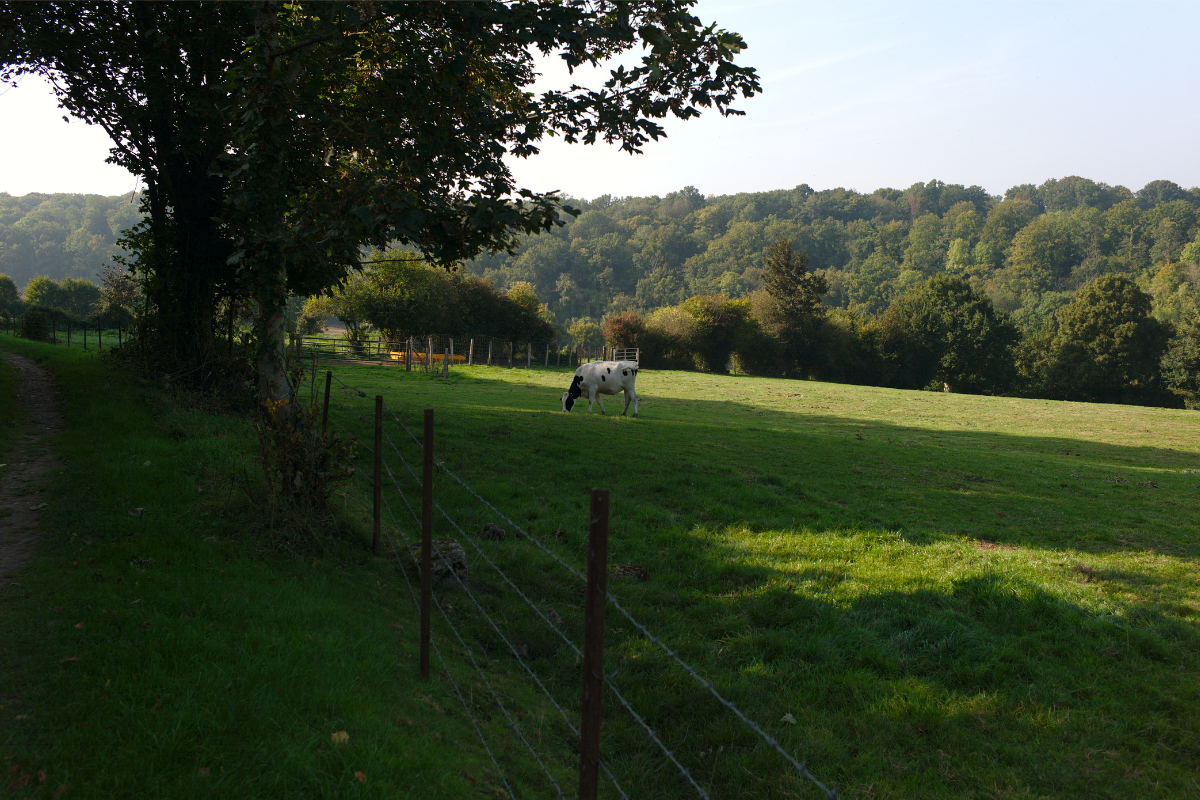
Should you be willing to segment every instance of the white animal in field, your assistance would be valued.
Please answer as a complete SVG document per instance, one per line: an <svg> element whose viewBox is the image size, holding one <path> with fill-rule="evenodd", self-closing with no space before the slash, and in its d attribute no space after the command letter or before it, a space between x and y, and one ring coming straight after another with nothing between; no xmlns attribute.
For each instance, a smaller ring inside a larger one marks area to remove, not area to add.
<svg viewBox="0 0 1200 800"><path fill-rule="evenodd" d="M581 365L576 371L570 389L561 396L563 412L570 412L578 398L587 397L589 404L588 413L591 413L594 402L599 402L602 414L606 413L600 395L614 395L624 390L625 395L625 407L621 415L627 414L631 400L633 404L633 418L638 416L638 398L635 388L635 381L639 367L636 362L626 361L603 361Z"/></svg>

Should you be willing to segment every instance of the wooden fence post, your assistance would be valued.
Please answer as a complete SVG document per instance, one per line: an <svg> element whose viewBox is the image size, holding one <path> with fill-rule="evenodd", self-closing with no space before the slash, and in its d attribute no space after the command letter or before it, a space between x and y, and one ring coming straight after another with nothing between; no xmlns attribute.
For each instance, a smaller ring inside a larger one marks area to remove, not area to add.
<svg viewBox="0 0 1200 800"><path fill-rule="evenodd" d="M605 627L607 551L610 491L605 489L593 489L591 495L585 614L584 674L581 731L581 745L579 795L580 800L593 800L597 797L600 753L601 701L604 680L603 650Z"/></svg>
<svg viewBox="0 0 1200 800"><path fill-rule="evenodd" d="M433 439L434 409L424 409L423 469L422 494L422 534L421 557L420 664L420 675L425 678L429 676L432 587L431 581L432 565L432 543L433 509L432 489L433 473Z"/></svg>
<svg viewBox="0 0 1200 800"><path fill-rule="evenodd" d="M515 343L510 341L508 344L508 367L511 369L513 365L513 359L514 355Z"/></svg>
<svg viewBox="0 0 1200 800"><path fill-rule="evenodd" d="M412 338L410 335L405 342L405 366L406 372L411 372L412 348Z"/></svg>
<svg viewBox="0 0 1200 800"><path fill-rule="evenodd" d="M548 363L549 355L550 345L549 341L546 345L545 358L544 368L548 368Z"/></svg>
<svg viewBox="0 0 1200 800"><path fill-rule="evenodd" d="M469 347L468 366L473 366L474 338L470 338Z"/></svg>
<svg viewBox="0 0 1200 800"><path fill-rule="evenodd" d="M442 370L442 378L449 378L449 362L451 358L451 350L449 346L444 346Z"/></svg>
<svg viewBox="0 0 1200 800"><path fill-rule="evenodd" d="M328 418L328 414L330 394L332 375L332 371L327 371L325 384L321 431L323 436L326 434Z"/></svg>
<svg viewBox="0 0 1200 800"><path fill-rule="evenodd" d="M489 367L492 366L493 354L493 342L489 336L488 349L488 353L487 364Z"/></svg>
<svg viewBox="0 0 1200 800"><path fill-rule="evenodd" d="M527 368L528 370L531 366L532 344L527 342Z"/></svg>
<svg viewBox="0 0 1200 800"><path fill-rule="evenodd" d="M375 419L374 442L375 446L374 461L373 545L374 554L379 555L381 547L381 516L382 494L382 445L383 395L377 395L375 399Z"/></svg>
<svg viewBox="0 0 1200 800"><path fill-rule="evenodd" d="M427 345L426 356L425 373L428 375L433 368L432 355L432 337L428 337L426 344Z"/></svg>

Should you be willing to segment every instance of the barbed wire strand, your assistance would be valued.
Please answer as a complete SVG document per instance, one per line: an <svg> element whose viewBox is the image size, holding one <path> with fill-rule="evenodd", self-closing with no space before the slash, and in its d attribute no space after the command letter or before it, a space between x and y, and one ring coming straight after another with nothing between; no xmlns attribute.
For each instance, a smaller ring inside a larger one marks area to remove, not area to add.
<svg viewBox="0 0 1200 800"><path fill-rule="evenodd" d="M479 722L471 712L468 704L452 674L446 661L435 639L431 635L430 643L437 656L445 674L452 685L464 710L484 749L496 770L510 797L515 797L512 787L481 731ZM410 596L415 606L419 609L420 604L407 572L400 561L398 553L396 557L407 586ZM389 533L389 542L395 554L395 545ZM361 471L355 470L357 475Z"/></svg>
<svg viewBox="0 0 1200 800"><path fill-rule="evenodd" d="M511 715L495 689L488 680L482 669L474 658L474 654L450 619L447 613L434 595L433 600L443 618L460 643L473 666L507 720L510 726L534 758L556 790L560 798L565 798L564 792L554 777L528 741ZM388 541L407 583L414 600L419 606L412 588L411 583L393 539L388 533ZM408 540L399 526L384 497L384 504L392 521L393 528L399 533L406 548L408 547ZM472 716L472 721L478 732L478 725ZM445 560L439 549L439 557ZM510 796L512 796L511 787L509 787Z"/></svg>
<svg viewBox="0 0 1200 800"><path fill-rule="evenodd" d="M455 626L450 620L446 612L442 607L435 595L433 599L439 611L452 631L463 647L465 652L504 715L509 722L510 726L529 750L561 797L565 797L561 788L553 776L529 743L510 714L496 691L492 686L475 660L473 653ZM408 539L404 534L390 508L385 496L381 495L386 509L395 529L401 536L406 548L408 547ZM392 548L394 553L401 568L403 571L403 563L389 534L389 543ZM368 488L373 489L373 487L362 474L361 470L356 469L355 474L361 476ZM444 563L448 563L441 551L435 547L438 551L438 556L442 559ZM366 505L356 497L356 501L366 510ZM405 573L405 580L409 581L407 573ZM486 611L480 610L486 615ZM458 575L451 570L452 574ZM413 560L416 561L415 555ZM574 732L578 735L578 731ZM476 600L476 605L479 605ZM419 562L417 562L419 569Z"/></svg>
<svg viewBox="0 0 1200 800"><path fill-rule="evenodd" d="M435 507L466 539L479 556L490 565L521 598L579 657L584 656L581 648L555 625L543 612L520 588L486 553L450 516L439 503L434 502ZM412 474L412 470L401 452L385 430L384 435L388 442ZM389 475L395 485L395 479L388 467ZM400 490L397 484L397 492Z"/></svg>
<svg viewBox="0 0 1200 800"><path fill-rule="evenodd" d="M575 735L579 736L579 730L572 722L568 715L557 702L532 669L526 664L513 645L503 633L487 611L483 607L465 582L458 573L451 569L450 571L464 592L471 600L520 664L525 669L555 706ZM468 538L466 534L451 517L450 519L443 510L443 514L464 538ZM434 548L443 563L449 563L435 541ZM389 467L388 471L397 492L404 496L392 476ZM391 514L390 509L385 497L384 504ZM414 515L414 521L419 525L421 521ZM396 522L393 516L393 523L395 526Z"/></svg>
<svg viewBox="0 0 1200 800"><path fill-rule="evenodd" d="M474 654L440 602L436 595L431 595L434 604L464 650L471 663L513 730L548 778L560 797L565 798L563 790L533 747L528 741L480 666L476 660ZM401 530L385 498L384 505L396 530ZM440 561L448 565L449 561L435 543L434 548ZM471 598L490 623L490 618L472 595ZM458 580L460 587L464 585L459 575L451 568L450 573ZM409 554L420 569L420 563L409 548ZM397 560L403 570L403 563L396 551ZM407 550L408 546L407 538L401 534ZM395 552L394 541L390 544ZM513 647L505 640L511 651Z"/></svg>
<svg viewBox="0 0 1200 800"><path fill-rule="evenodd" d="M534 602L528 598L503 570L489 558L470 536L445 510L440 504L435 502L434 506L443 516L476 551L520 596L581 659L584 654L577 645L546 617ZM708 800L708 795L692 777L688 771L675 757L645 720L637 713L623 696L610 677L606 675L605 679L611 691L626 709L645 730L653 742L657 744L698 792L701 798ZM580 735L565 712L557 703L532 670L528 668L518 654L513 652L516 657L547 695L576 735ZM415 479L415 475L404 456L386 431L384 436ZM383 460L384 465L395 488L408 506L408 502L390 470L390 466ZM512 651L512 647L481 606L481 611ZM605 772L624 798L624 793L614 777L605 765ZM479 606L478 600L467 590L474 603ZM416 515L409 504L410 511L416 521ZM466 588L460 578L458 582Z"/></svg>
<svg viewBox="0 0 1200 800"><path fill-rule="evenodd" d="M510 518L484 498L445 466L444 461L440 461L436 463L440 469L487 507L503 519L535 545L577 578L586 584L586 579L580 571L573 567L522 528ZM387 409L394 421L416 442L420 445L420 440L415 437L412 432L396 414L391 409Z"/></svg>
<svg viewBox="0 0 1200 800"><path fill-rule="evenodd" d="M613 607L633 625L650 641L662 650L725 707L735 714L743 723L762 738L768 746L786 759L798 773L811 782L829 798L836 800L837 793L824 785L806 768L805 763L797 760L780 745L778 741L749 718L735 705L718 692L714 686L667 645L656 637L626 609L621 605L617 596L610 592L606 594ZM484 498L445 466L444 462L438 462L440 469L529 540L582 580L583 576L543 545L534 537ZM419 441L390 408L388 413L415 441Z"/></svg>
<svg viewBox="0 0 1200 800"><path fill-rule="evenodd" d="M716 699L788 762L803 776L832 800L837 800L837 793L820 782L807 768L804 762L798 761L780 745L778 741L745 715L738 707L728 700L706 679L667 645L656 637L626 609L620 603L616 595L606 593L614 608L642 633L647 639L657 646L681 667ZM444 461L439 461L436 466L450 477L483 504L507 522L521 534L579 579L586 582L584 576L545 546L536 538L488 501L445 466ZM416 444L423 444L392 410L388 409L390 416L409 436ZM342 385L365 397L365 393L338 380Z"/></svg>
<svg viewBox="0 0 1200 800"><path fill-rule="evenodd" d="M484 616L509 647L510 651L526 669L542 689L563 718L568 727L577 738L581 735L579 729L575 727L566 711L561 707L537 677L535 673L525 665L523 661L516 651L500 631L495 624L492 619L482 607L472 593L467 590L468 594ZM420 522L415 511L405 496L403 492L399 487L394 477L386 460L382 460L383 465L387 471L392 482L398 493L414 518L414 520L419 526ZM599 765L613 784L615 789L624 800L629 800L629 798L605 762L601 761ZM382 495L384 504L395 528L403 534L397 523L388 503L385 495ZM565 638L567 642L577 653L582 654L574 644L556 629L559 634ZM435 544L435 548L439 557L445 562L445 558L440 549ZM462 586L462 582L452 570L451 571L459 581ZM407 539L405 536L403 539L407 547ZM502 572L497 566L496 568L498 572ZM465 532L462 536L466 537ZM452 519L450 523L454 524ZM463 531L459 528L460 533ZM456 529L459 526L455 525ZM443 611L443 615L446 613Z"/></svg>

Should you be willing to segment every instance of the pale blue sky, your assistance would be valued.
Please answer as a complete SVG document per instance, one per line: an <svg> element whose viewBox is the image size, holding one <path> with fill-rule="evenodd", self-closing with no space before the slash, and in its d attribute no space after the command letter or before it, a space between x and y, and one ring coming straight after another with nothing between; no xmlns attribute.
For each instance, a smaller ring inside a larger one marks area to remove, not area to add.
<svg viewBox="0 0 1200 800"><path fill-rule="evenodd" d="M663 194L691 183L707 195L786 188L805 182L819 189L840 186L866 191L933 179L982 186L996 194L1016 184L1075 174L1135 189L1162 177L1189 187L1200 185L1200 68L1196 60L1196 36L1200 29L1200 3L1088 2L827 3L703 0L696 11L702 19L742 33L750 46L740 60L760 69L764 94L739 104L747 116L724 119L710 113L698 120L667 125L669 136L634 158L602 145L588 147L549 142L542 156L512 165L523 186L538 191L558 189L576 196ZM78 123L65 124L43 85L31 79L0 96L0 148L10 156L0 173L0 192L79 191L118 194L133 189L133 177L103 162L107 147L105 134ZM567 80L549 68L545 83Z"/></svg>

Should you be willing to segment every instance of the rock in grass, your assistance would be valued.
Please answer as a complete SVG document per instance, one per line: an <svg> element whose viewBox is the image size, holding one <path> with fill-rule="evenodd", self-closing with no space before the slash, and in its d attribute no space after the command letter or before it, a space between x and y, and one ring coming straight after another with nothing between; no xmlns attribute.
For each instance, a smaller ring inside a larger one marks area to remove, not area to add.
<svg viewBox="0 0 1200 800"><path fill-rule="evenodd" d="M609 567L611 572L614 577L625 578L638 581L650 580L648 572L645 568L631 564L614 564Z"/></svg>
<svg viewBox="0 0 1200 800"><path fill-rule="evenodd" d="M450 539L434 539L432 543L432 562L431 579L433 584L443 588L461 589L459 581L466 585L468 574L465 552L457 541ZM417 543L409 547L415 571L420 574L421 544Z"/></svg>
<svg viewBox="0 0 1200 800"><path fill-rule="evenodd" d="M479 534L481 539L496 541L503 541L506 536L505 531L497 525L489 522L484 525Z"/></svg>

